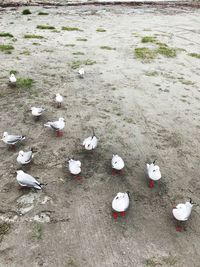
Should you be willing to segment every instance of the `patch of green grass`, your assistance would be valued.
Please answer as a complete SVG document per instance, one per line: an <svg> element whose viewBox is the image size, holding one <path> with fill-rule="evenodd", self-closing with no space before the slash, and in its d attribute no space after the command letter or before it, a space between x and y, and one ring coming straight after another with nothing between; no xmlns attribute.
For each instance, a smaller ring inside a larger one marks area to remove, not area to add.
<svg viewBox="0 0 200 267"><path fill-rule="evenodd" d="M71 66L72 69L76 69L80 67L82 65L92 65L96 63L96 61L93 61L88 59L83 61L78 60L72 61Z"/></svg>
<svg viewBox="0 0 200 267"><path fill-rule="evenodd" d="M97 28L96 31L99 32L106 32L106 30L102 28Z"/></svg>
<svg viewBox="0 0 200 267"><path fill-rule="evenodd" d="M51 31L55 33L60 33L60 31L55 29Z"/></svg>
<svg viewBox="0 0 200 267"><path fill-rule="evenodd" d="M0 37L11 37L9 38L15 37L13 35L7 32L0 32Z"/></svg>
<svg viewBox="0 0 200 267"><path fill-rule="evenodd" d="M76 27L63 26L62 29L62 30L69 31L84 31Z"/></svg>
<svg viewBox="0 0 200 267"><path fill-rule="evenodd" d="M82 52L74 52L71 54L76 55L84 55L84 53Z"/></svg>
<svg viewBox="0 0 200 267"><path fill-rule="evenodd" d="M200 59L200 54L194 53L189 53L188 55L192 57L194 57Z"/></svg>
<svg viewBox="0 0 200 267"><path fill-rule="evenodd" d="M162 260L169 266L174 266L178 261L177 257L172 255L168 255L170 256L163 257Z"/></svg>
<svg viewBox="0 0 200 267"><path fill-rule="evenodd" d="M144 74L147 76L157 76L158 74L158 72L156 71L148 71Z"/></svg>
<svg viewBox="0 0 200 267"><path fill-rule="evenodd" d="M0 51L1 51L7 54L11 54L11 51L14 50L14 47L11 45L0 44Z"/></svg>
<svg viewBox="0 0 200 267"><path fill-rule="evenodd" d="M85 38L78 38L75 40L80 41L87 41L87 39Z"/></svg>
<svg viewBox="0 0 200 267"><path fill-rule="evenodd" d="M147 259L145 263L146 266L154 267L160 265L161 266L162 265L154 256L153 258Z"/></svg>
<svg viewBox="0 0 200 267"><path fill-rule="evenodd" d="M76 45L74 44L67 44L64 46L69 47L74 47Z"/></svg>
<svg viewBox="0 0 200 267"><path fill-rule="evenodd" d="M43 39L44 37L40 35L30 34L26 34L25 33L24 38L29 39Z"/></svg>
<svg viewBox="0 0 200 267"><path fill-rule="evenodd" d="M48 30L55 30L55 27L54 26L46 25L37 25L37 29Z"/></svg>
<svg viewBox="0 0 200 267"><path fill-rule="evenodd" d="M48 15L50 14L46 12L39 12L38 15L45 15L43 16Z"/></svg>
<svg viewBox="0 0 200 267"><path fill-rule="evenodd" d="M31 88L34 82L33 79L29 78L18 78L16 84L17 87L20 88L27 89Z"/></svg>
<svg viewBox="0 0 200 267"><path fill-rule="evenodd" d="M43 227L41 223L36 223L33 230L33 235L31 236L39 240L43 238L42 237Z"/></svg>
<svg viewBox="0 0 200 267"><path fill-rule="evenodd" d="M87 59L88 60L83 61L84 65L92 65L96 64L96 61L91 60Z"/></svg>
<svg viewBox="0 0 200 267"><path fill-rule="evenodd" d="M18 72L19 71L14 70L10 70L9 74L10 72L10 76L12 74L16 75Z"/></svg>
<svg viewBox="0 0 200 267"><path fill-rule="evenodd" d="M168 47L166 44L160 44L158 50L157 48L157 53L158 53L167 57L172 57L170 58L176 57L176 49Z"/></svg>
<svg viewBox="0 0 200 267"><path fill-rule="evenodd" d="M101 49L108 50L115 50L117 49L109 46L100 46Z"/></svg>
<svg viewBox="0 0 200 267"><path fill-rule="evenodd" d="M22 15L27 15L32 14L30 10L29 9L25 9L22 11Z"/></svg>
<svg viewBox="0 0 200 267"><path fill-rule="evenodd" d="M38 43L34 42L34 43L31 44L37 46L42 44Z"/></svg>
<svg viewBox="0 0 200 267"><path fill-rule="evenodd" d="M135 57L139 59L147 60L151 60L155 58L156 56L156 51L145 47L141 47L139 48L135 48Z"/></svg>
<svg viewBox="0 0 200 267"><path fill-rule="evenodd" d="M4 223L0 223L0 242L1 242L6 234L8 234L11 228L11 224L10 224L6 222L2 222Z"/></svg>
<svg viewBox="0 0 200 267"><path fill-rule="evenodd" d="M152 36L146 36L142 38L141 42L144 43L155 43L156 42L156 38Z"/></svg>
<svg viewBox="0 0 200 267"><path fill-rule="evenodd" d="M24 55L28 56L32 53L29 52L31 51L25 50L21 52L20 55Z"/></svg>

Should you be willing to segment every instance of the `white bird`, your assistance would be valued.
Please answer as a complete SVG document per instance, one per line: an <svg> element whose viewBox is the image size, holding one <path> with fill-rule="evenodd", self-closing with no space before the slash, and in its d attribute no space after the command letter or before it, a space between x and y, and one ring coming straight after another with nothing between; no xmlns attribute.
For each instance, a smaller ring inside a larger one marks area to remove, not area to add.
<svg viewBox="0 0 200 267"><path fill-rule="evenodd" d="M70 173L76 176L77 179L80 179L79 173L80 175L81 171L81 162L79 161L75 161L77 160L70 159L68 162L69 165L68 165Z"/></svg>
<svg viewBox="0 0 200 267"><path fill-rule="evenodd" d="M38 119L39 119L39 118L45 110L44 108L40 107L31 107L32 115Z"/></svg>
<svg viewBox="0 0 200 267"><path fill-rule="evenodd" d="M29 187L33 188L31 187L38 189L42 189L42 186L47 184L38 182L35 178L21 170L17 170L19 171L15 171L17 172L17 176L16 178L20 186L25 187Z"/></svg>
<svg viewBox="0 0 200 267"><path fill-rule="evenodd" d="M20 141L24 140L25 138L25 136L19 135L9 135L8 132L4 132L3 134L3 138L1 140L5 143L12 146L13 150L14 149L17 147L14 145Z"/></svg>
<svg viewBox="0 0 200 267"><path fill-rule="evenodd" d="M161 174L160 169L158 165L155 165L155 160L154 162L150 164L147 164L146 163L148 176L150 180L149 183L149 187L152 188L154 187L154 181L159 181L157 180L161 179Z"/></svg>
<svg viewBox="0 0 200 267"><path fill-rule="evenodd" d="M115 170L120 171L122 176L124 174L123 170L125 165L123 159L119 156L116 154L117 155L113 155L112 158L111 162L112 168L113 169L112 174L115 175Z"/></svg>
<svg viewBox="0 0 200 267"><path fill-rule="evenodd" d="M81 68L80 70L79 68L78 74L79 72L79 77L82 78L83 78L84 74L85 74L85 72L83 68Z"/></svg>
<svg viewBox="0 0 200 267"><path fill-rule="evenodd" d="M9 78L9 82L12 84L16 84L17 80L14 74L12 72Z"/></svg>
<svg viewBox="0 0 200 267"><path fill-rule="evenodd" d="M64 117L63 119L62 117L57 120L59 121L50 122L50 121L43 125L46 127L48 127L56 131L57 135L58 136L62 136L63 134L64 133L60 130L63 130L65 126L65 122Z"/></svg>
<svg viewBox="0 0 200 267"><path fill-rule="evenodd" d="M61 107L61 103L63 102L63 96L61 94L57 93L56 92L55 101L56 102L58 107Z"/></svg>
<svg viewBox="0 0 200 267"><path fill-rule="evenodd" d="M98 143L98 140L96 136L95 135L94 131L93 130L93 135L88 137L84 140L82 145L83 145L86 150L91 150L96 148Z"/></svg>
<svg viewBox="0 0 200 267"><path fill-rule="evenodd" d="M172 212L174 217L179 223L182 222L187 221L189 218L191 214L193 206L196 203L192 202L192 200L190 197L190 201L188 201L183 204L184 203L179 204L174 208L173 208ZM177 231L181 231L182 229L183 228L179 225L177 225L176 229Z"/></svg>
<svg viewBox="0 0 200 267"><path fill-rule="evenodd" d="M129 196L129 192L121 193L120 191L113 200L112 203L112 208L114 211L112 214L112 216L116 219L120 213L121 216L125 216L125 211L128 209L129 205L130 198Z"/></svg>
<svg viewBox="0 0 200 267"><path fill-rule="evenodd" d="M18 163L23 165L26 164L30 163L34 156L32 150L25 152L21 150L18 155L17 160Z"/></svg>

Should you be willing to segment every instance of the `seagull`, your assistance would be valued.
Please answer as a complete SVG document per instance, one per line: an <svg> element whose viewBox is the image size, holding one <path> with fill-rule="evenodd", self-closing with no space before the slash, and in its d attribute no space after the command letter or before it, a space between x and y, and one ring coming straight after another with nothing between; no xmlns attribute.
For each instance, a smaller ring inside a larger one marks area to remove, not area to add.
<svg viewBox="0 0 200 267"><path fill-rule="evenodd" d="M121 176L122 175L124 174L124 170L123 170L125 165L123 159L119 156L116 154L117 155L113 155L111 162L112 167L113 171L112 169L112 175L115 175L116 171L120 171Z"/></svg>
<svg viewBox="0 0 200 267"><path fill-rule="evenodd" d="M154 181L156 181L160 179L161 178L161 174L160 169L158 165L155 165L155 161L157 160L154 160L153 163L149 164L146 164L147 168L147 170L148 176L150 180L149 183L149 187L152 188L154 187Z"/></svg>
<svg viewBox="0 0 200 267"><path fill-rule="evenodd" d="M172 209L172 212L174 217L177 221L178 223L176 227L176 231L177 231L181 232L182 230L181 222L184 222L188 220L191 214L194 203L190 197L190 201L188 201L183 204L184 203L179 204Z"/></svg>
<svg viewBox="0 0 200 267"><path fill-rule="evenodd" d="M112 207L113 211L112 215L116 220L120 214L120 216L125 216L125 213L129 206L130 197L130 193L128 191L124 193L119 192L113 200L112 203Z"/></svg>
<svg viewBox="0 0 200 267"><path fill-rule="evenodd" d="M60 106L61 108L61 104L63 101L63 96L61 94L57 93L56 92L55 100L57 104L58 109Z"/></svg>
<svg viewBox="0 0 200 267"><path fill-rule="evenodd" d="M63 136L63 132L60 130L63 130L65 126L65 124L64 117L63 119L62 117L57 120L59 121L50 122L50 121L43 125L46 127L48 127L56 131L57 138L58 137Z"/></svg>
<svg viewBox="0 0 200 267"><path fill-rule="evenodd" d="M45 110L44 108L40 107L31 107L32 115L37 119L39 119L42 114Z"/></svg>
<svg viewBox="0 0 200 267"><path fill-rule="evenodd" d="M16 170L17 176L16 178L18 182L21 187L27 187L39 189L41 190L43 185L47 185L46 184L38 182L35 178L21 170L18 170L17 172Z"/></svg>
<svg viewBox="0 0 200 267"><path fill-rule="evenodd" d="M95 135L94 131L93 130L93 135L88 137L84 140L82 145L83 145L86 150L92 150L96 148L98 143L98 140L96 136Z"/></svg>
<svg viewBox="0 0 200 267"><path fill-rule="evenodd" d="M10 84L15 85L17 81L17 80L14 74L12 72L9 78L9 80Z"/></svg>
<svg viewBox="0 0 200 267"><path fill-rule="evenodd" d="M70 159L69 161L68 159L69 169L70 173L76 176L76 179L80 180L82 178L78 175L81 173L81 162L77 160Z"/></svg>
<svg viewBox="0 0 200 267"><path fill-rule="evenodd" d="M5 143L12 146L12 150L13 148L15 151L16 147L16 143L25 139L25 136L17 135L9 135L8 132L4 132L3 134L3 138L1 140Z"/></svg>
<svg viewBox="0 0 200 267"><path fill-rule="evenodd" d="M80 70L79 68L78 74L79 72L79 77L82 78L83 78L85 72L83 68L81 68Z"/></svg>
<svg viewBox="0 0 200 267"><path fill-rule="evenodd" d="M30 163L34 156L32 150L25 152L21 150L18 155L17 160L18 163L24 165Z"/></svg>

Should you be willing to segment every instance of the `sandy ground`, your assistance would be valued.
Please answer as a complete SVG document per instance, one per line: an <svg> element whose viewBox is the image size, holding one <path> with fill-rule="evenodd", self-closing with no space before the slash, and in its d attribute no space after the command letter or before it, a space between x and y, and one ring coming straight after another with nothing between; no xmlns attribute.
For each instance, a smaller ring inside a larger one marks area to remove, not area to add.
<svg viewBox="0 0 200 267"><path fill-rule="evenodd" d="M199 248L200 236L200 215L199 207L194 208L186 230L181 233L176 232L171 212L173 205L192 197L195 202L200 203L199 161L200 157L199 116L200 112L199 59L191 57L188 53L199 53L200 37L199 24L200 10L114 7L91 7L54 8L30 7L33 15L21 16L22 9L1 9L0 14L0 30L12 33L15 39L1 38L1 43L12 44L15 48L11 55L0 52L0 86L1 132L7 131L16 134L23 134L27 136L26 142L18 146L16 152L9 151L5 144L1 143L0 184L0 220L10 227L7 233L1 233L0 254L0 267L26 267L30 266L61 267L71 266L90 267L130 267L157 266L200 267L200 252ZM48 184L44 190L40 191L19 190L14 173L19 167L16 161L18 150L31 148L36 150L34 162L24 170ZM141 37L156 36L158 40L178 49L176 58L167 58L160 55L150 62L144 62L134 57L134 48L144 46L151 47L155 45L141 44ZM116 222L111 216L111 201L117 192L130 190L131 202L126 218L119 218ZM164 177L152 190L148 188L144 165L149 161L156 158ZM31 89L22 89L10 88L7 83L9 72L14 69L18 71L17 77L31 77L35 82ZM47 120L56 119L62 116L67 120L63 138L56 138L50 130L44 129L43 125ZM69 175L65 160L72 156L82 161L82 180L77 181ZM125 176L112 176L110 162L113 152L122 156L126 163ZM82 140L90 134L93 126L100 140L97 150L91 153L84 152L81 146ZM70 66L74 60L96 60L96 64L84 66L86 74L82 80ZM30 114L29 107L41 105L47 109L40 121L35 122ZM64 105L58 110L53 103L52 98L57 91L65 96ZM35 29L38 24L49 24L54 26L59 32ZM23 39L25 33L40 34L45 39ZM84 31L61 31L62 26L78 27ZM49 16L38 16L38 11L47 11ZM111 46L116 50L103 50L99 46ZM107 32L96 32L96 28L104 28ZM84 38L88 41L78 41L77 38ZM73 55L80 51L85 55Z"/></svg>

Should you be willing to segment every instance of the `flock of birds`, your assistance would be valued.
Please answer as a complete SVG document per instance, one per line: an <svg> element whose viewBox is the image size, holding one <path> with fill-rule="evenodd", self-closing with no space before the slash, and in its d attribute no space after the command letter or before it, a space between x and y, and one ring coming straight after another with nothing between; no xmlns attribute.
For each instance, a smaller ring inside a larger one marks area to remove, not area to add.
<svg viewBox="0 0 200 267"><path fill-rule="evenodd" d="M183 229L182 223L187 221L190 217L193 206L195 204L191 199L183 203L179 204L172 209L172 213L174 217L177 221L176 230L181 232ZM120 216L124 217L129 206L130 198L129 192L119 192L114 198L112 202L112 216L116 219ZM18 170L16 178L18 182L21 187L26 187L33 188L41 190L46 184L42 183L38 181L32 176L22 170ZM159 166L154 162L146 165L149 182L149 187L152 188L154 187L154 182L161 179L161 174ZM55 131L57 137L61 137L63 134L63 130L65 126L65 121L62 117L55 121L49 121L43 126L49 128ZM122 176L124 173L124 169L125 165L124 161L121 157L117 155L113 155L112 160L111 158L112 175L115 175L118 171ZM10 146L15 150L17 143L24 140L26 136L8 134L7 132L4 132L2 140L5 143ZM79 160L75 160L72 158L68 160L68 168L70 173L76 177L76 179L81 179L81 163ZM29 164L33 160L34 155L32 150L28 151L24 151L20 150L17 158L17 162L21 165ZM98 140L93 130L93 134L85 139L82 144L85 149L90 151L96 149L98 144ZM38 120L45 110L44 108L40 107L32 107L31 111L36 120ZM57 107L61 107L63 100L63 96L58 93L55 96L55 102L57 103ZM10 85L16 85L17 80L14 74L12 73L9 78ZM84 69L82 68L78 71L79 77L83 78L84 74Z"/></svg>

